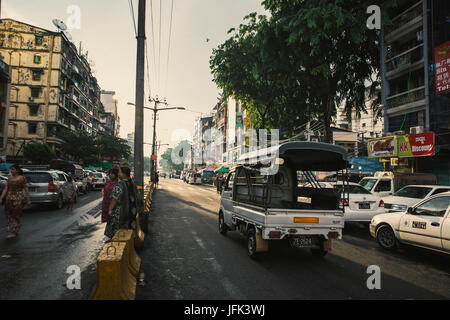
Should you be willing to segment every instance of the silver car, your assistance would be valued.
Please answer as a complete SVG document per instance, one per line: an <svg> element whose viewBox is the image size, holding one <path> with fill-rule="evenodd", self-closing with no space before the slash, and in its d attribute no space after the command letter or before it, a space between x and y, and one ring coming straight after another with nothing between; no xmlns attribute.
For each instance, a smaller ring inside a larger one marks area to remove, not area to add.
<svg viewBox="0 0 450 320"><path fill-rule="evenodd" d="M53 205L57 209L61 209L64 204L63 199L62 186L67 180L67 174L61 171L49 170L43 171L34 171L24 172L24 175L28 182L30 198L32 204L39 204L43 205L48 204Z"/></svg>

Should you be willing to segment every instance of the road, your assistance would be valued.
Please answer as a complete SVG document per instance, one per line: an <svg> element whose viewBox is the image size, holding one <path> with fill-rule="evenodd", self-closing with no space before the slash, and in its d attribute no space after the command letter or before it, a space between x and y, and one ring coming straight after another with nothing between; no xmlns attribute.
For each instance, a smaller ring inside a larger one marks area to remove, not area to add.
<svg viewBox="0 0 450 320"><path fill-rule="evenodd" d="M88 298L95 282L96 258L103 245L103 232L105 227L101 225L99 214L101 199L101 192L93 192L80 196L72 212L68 212L64 209L58 211L48 207L34 207L24 210L21 230L18 238L11 240L6 239L7 234L5 229L6 221L4 214L4 208L1 209L0 220L0 299L19 300L37 300L84 299ZM81 280L82 290L68 290L66 283L70 274L66 274L67 268L73 265L79 266L82 273Z"/></svg>
<svg viewBox="0 0 450 320"><path fill-rule="evenodd" d="M219 205L219 197L214 188L188 185L179 180L161 179L160 188L155 191L149 223L149 229L144 248L140 253L142 260L141 272L145 273L146 286L137 288L137 299L166 300L241 300L345 299L450 299L450 260L448 256L414 248L405 248L393 253L382 251L374 239L369 236L368 229L358 225L346 226L343 240L334 242L332 252L322 259L314 258L308 251L295 250L282 246L277 246L256 261L247 258L245 238L235 232L229 232L225 237L219 234L217 228L217 216ZM372 265L380 266L381 273L381 290L369 290L366 283L369 276L366 269Z"/></svg>

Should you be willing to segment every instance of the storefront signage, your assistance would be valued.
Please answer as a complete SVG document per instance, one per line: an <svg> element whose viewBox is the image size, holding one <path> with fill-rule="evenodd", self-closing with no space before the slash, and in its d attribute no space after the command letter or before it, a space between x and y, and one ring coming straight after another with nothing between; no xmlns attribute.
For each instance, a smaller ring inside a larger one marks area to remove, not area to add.
<svg viewBox="0 0 450 320"><path fill-rule="evenodd" d="M393 157L397 155L396 144L396 139L395 135L390 137L385 137L377 139L369 140L368 147L368 153L370 158L391 157Z"/></svg>
<svg viewBox="0 0 450 320"><path fill-rule="evenodd" d="M449 41L435 48L435 62L436 90L436 94L440 94L445 93L450 91L450 41Z"/></svg>
<svg viewBox="0 0 450 320"><path fill-rule="evenodd" d="M416 134L408 136L399 136L398 142L399 144L399 150L398 154L400 158L412 157L433 156L435 152L435 137L434 132L425 132L427 133Z"/></svg>
<svg viewBox="0 0 450 320"><path fill-rule="evenodd" d="M406 136L401 135L371 140L369 142L368 149L369 157L374 158L393 158L391 157L406 158L428 156L433 156L435 153L435 136L434 132L427 132L423 133Z"/></svg>

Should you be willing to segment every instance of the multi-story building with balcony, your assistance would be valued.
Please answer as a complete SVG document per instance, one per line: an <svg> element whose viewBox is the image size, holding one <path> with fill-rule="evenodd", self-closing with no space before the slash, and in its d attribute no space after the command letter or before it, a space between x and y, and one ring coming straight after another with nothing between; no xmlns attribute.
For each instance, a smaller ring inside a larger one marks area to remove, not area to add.
<svg viewBox="0 0 450 320"><path fill-rule="evenodd" d="M6 150L8 134L9 108L10 92L11 88L10 81L10 69L8 65L1 60L0 61L0 156L2 156L2 160L6 162Z"/></svg>
<svg viewBox="0 0 450 320"><path fill-rule="evenodd" d="M440 183L450 183L450 83L445 91L440 86L438 91L435 84L448 81L450 66L450 26L449 22L450 2L437 0L398 0L398 6L389 12L392 23L390 26L383 26L381 34L381 65L382 87L381 95L384 108L384 114L385 134L403 131L407 134L411 132L434 131L436 138L436 155L432 157L427 157L409 160L415 162L414 168L422 172L433 172L437 174ZM437 47L447 47L438 54L448 57L443 60L438 56ZM437 57L441 62L437 63Z"/></svg>
<svg viewBox="0 0 450 320"><path fill-rule="evenodd" d="M104 107L104 119L108 118L110 119L106 120L110 125L112 121L112 129L114 137L119 137L120 133L120 120L118 111L119 105L119 101L115 98L116 92L114 91L109 91L101 90L101 101Z"/></svg>
<svg viewBox="0 0 450 320"><path fill-rule="evenodd" d="M80 130L97 135L100 130L100 113L102 109L100 98L100 88L92 72L86 56L79 51L63 32L55 32L10 19L3 19L0 29L0 56L11 68L11 83L12 87L9 117L9 129L7 149L7 155L10 161L18 161L22 159L23 146L31 141L44 142L56 149L63 142L58 137L58 132L64 128L71 130Z"/></svg>

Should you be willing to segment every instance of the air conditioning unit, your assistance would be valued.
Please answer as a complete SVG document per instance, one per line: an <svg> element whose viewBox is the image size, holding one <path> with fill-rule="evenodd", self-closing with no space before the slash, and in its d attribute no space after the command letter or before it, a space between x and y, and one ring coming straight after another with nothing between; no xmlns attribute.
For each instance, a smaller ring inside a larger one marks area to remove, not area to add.
<svg viewBox="0 0 450 320"><path fill-rule="evenodd" d="M424 132L424 127L422 126L418 126L414 127L411 127L410 130L410 134L419 134Z"/></svg>

